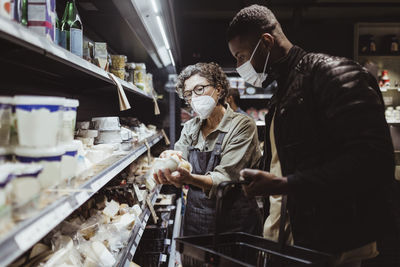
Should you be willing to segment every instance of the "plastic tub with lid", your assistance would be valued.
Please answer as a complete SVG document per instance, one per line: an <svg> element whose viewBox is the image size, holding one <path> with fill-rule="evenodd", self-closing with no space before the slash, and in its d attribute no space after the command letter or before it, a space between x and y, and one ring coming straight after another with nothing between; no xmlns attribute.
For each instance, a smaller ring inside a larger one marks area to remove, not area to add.
<svg viewBox="0 0 400 267"><path fill-rule="evenodd" d="M63 181L67 182L75 176L77 168L78 158L78 150L82 143L78 140L74 140L70 143L64 145L65 152L63 156L62 155L61 168L61 178Z"/></svg>
<svg viewBox="0 0 400 267"><path fill-rule="evenodd" d="M72 142L74 135L75 127L76 123L77 109L79 105L79 101L74 99L65 99L65 102L63 108L63 119L61 131L61 141L64 142Z"/></svg>
<svg viewBox="0 0 400 267"><path fill-rule="evenodd" d="M10 144L11 127L12 121L12 113L13 97L4 96L0 96L0 146L6 146Z"/></svg>
<svg viewBox="0 0 400 267"><path fill-rule="evenodd" d="M92 118L92 124L94 129L102 131L115 131L120 130L120 124L119 117L94 117L96 118Z"/></svg>
<svg viewBox="0 0 400 267"><path fill-rule="evenodd" d="M15 176L11 183L12 183L11 201L12 203L12 215L15 220L23 220L28 218L37 213L38 201L40 195L41 187L38 178L44 168L39 164L31 163L32 164L14 163L8 163L7 165L13 169L12 172Z"/></svg>
<svg viewBox="0 0 400 267"><path fill-rule="evenodd" d="M61 179L61 165L62 157L65 153L65 150L63 146L57 146L59 147L48 148L44 148L36 149L38 148L20 147L15 148L16 161L23 163L37 163L43 165L43 170L39 176L38 179L42 188L48 188L55 185L59 183Z"/></svg>
<svg viewBox="0 0 400 267"><path fill-rule="evenodd" d="M16 115L18 132L18 140L20 146L36 147L53 147L57 145L57 139L62 123L62 117L65 98L60 97L38 96L14 96L14 102L16 111Z"/></svg>

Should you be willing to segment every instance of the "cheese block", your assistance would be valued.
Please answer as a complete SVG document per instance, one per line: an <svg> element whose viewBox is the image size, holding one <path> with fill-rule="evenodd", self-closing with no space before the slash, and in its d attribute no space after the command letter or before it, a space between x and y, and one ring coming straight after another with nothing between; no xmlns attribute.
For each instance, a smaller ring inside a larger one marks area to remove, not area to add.
<svg viewBox="0 0 400 267"><path fill-rule="evenodd" d="M142 211L142 210L138 204L135 204L132 208L134 214L138 217L141 215Z"/></svg>
<svg viewBox="0 0 400 267"><path fill-rule="evenodd" d="M104 214L110 217L114 217L118 213L119 209L119 203L118 203L113 200L109 201L111 202L106 202L106 207L103 211Z"/></svg>
<svg viewBox="0 0 400 267"><path fill-rule="evenodd" d="M103 244L103 243L96 241L94 242L93 242L91 246L93 250L93 251L97 257L98 262L102 265L105 266L113 266L116 262L115 258L113 256Z"/></svg>

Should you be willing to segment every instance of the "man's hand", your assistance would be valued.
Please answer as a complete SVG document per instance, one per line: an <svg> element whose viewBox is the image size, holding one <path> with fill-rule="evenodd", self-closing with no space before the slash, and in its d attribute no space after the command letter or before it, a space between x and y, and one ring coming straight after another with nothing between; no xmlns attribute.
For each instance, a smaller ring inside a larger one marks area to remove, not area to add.
<svg viewBox="0 0 400 267"><path fill-rule="evenodd" d="M169 169L165 169L164 171L164 175L168 182L178 188L181 188L183 184L189 184L193 177L189 171L183 168L178 168L176 172L175 170L172 174Z"/></svg>
<svg viewBox="0 0 400 267"><path fill-rule="evenodd" d="M287 181L286 177L278 177L268 172L258 170L254 169L243 169L240 173L241 177L250 182L249 186L244 185L243 188L245 193L247 197L261 196L282 194L286 194L288 191Z"/></svg>

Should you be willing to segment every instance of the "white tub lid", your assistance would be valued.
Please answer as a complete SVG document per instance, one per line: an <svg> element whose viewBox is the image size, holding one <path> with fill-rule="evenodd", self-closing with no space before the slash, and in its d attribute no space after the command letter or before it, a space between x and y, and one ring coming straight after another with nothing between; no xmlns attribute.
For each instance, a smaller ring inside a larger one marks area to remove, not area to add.
<svg viewBox="0 0 400 267"><path fill-rule="evenodd" d="M67 152L77 151L79 147L79 144L75 142L73 142L74 141L76 140L73 140L72 142L68 143L64 143L62 144L66 153Z"/></svg>
<svg viewBox="0 0 400 267"><path fill-rule="evenodd" d="M14 97L14 101L15 105L46 105L63 106L65 101L65 97L45 96L40 96L22 95L18 95Z"/></svg>
<svg viewBox="0 0 400 267"><path fill-rule="evenodd" d="M63 145L59 145L61 146L54 147L42 148L22 147L20 146L15 148L14 152L17 156L32 157L48 157L59 156L65 154L65 149Z"/></svg>
<svg viewBox="0 0 400 267"><path fill-rule="evenodd" d="M14 102L14 98L10 96L0 96L0 104L13 104Z"/></svg>
<svg viewBox="0 0 400 267"><path fill-rule="evenodd" d="M119 117L115 116L111 116L109 117L94 117L93 116L92 121L97 121L101 120L104 121L117 120L119 123Z"/></svg>
<svg viewBox="0 0 400 267"><path fill-rule="evenodd" d="M10 155L13 154L13 151L12 147L0 147L0 156Z"/></svg>
<svg viewBox="0 0 400 267"><path fill-rule="evenodd" d="M71 107L75 108L79 106L79 101L75 99L72 99L66 98L64 104L65 107Z"/></svg>
<svg viewBox="0 0 400 267"><path fill-rule="evenodd" d="M23 163L6 163L1 165L0 166L0 187L4 186L10 181L14 178L21 176L33 176L37 177L40 172L41 172L43 168L42 165L38 164L30 163L29 164Z"/></svg>

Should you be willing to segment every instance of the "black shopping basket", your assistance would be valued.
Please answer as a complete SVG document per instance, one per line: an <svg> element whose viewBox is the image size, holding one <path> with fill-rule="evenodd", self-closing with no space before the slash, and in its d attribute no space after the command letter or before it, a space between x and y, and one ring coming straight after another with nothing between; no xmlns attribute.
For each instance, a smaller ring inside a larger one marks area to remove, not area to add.
<svg viewBox="0 0 400 267"><path fill-rule="evenodd" d="M234 266L281 267L316 266L320 267L331 266L332 258L330 255L294 245L285 245L285 241L280 232L279 242L272 241L261 237L239 232L237 233L219 233L222 225L219 219L223 211L222 206L223 198L231 189L240 190L244 181L238 182L224 182L219 185L217 191L216 226L216 234L181 237L176 238L177 248L181 255L182 262L183 266L203 267L206 266ZM286 216L286 203L283 200L281 212L281 228L282 230Z"/></svg>

